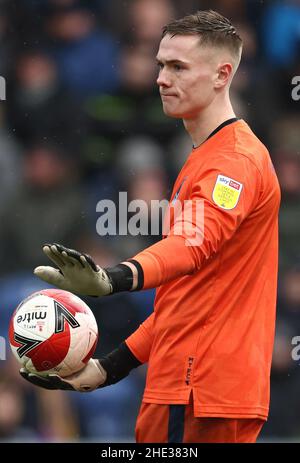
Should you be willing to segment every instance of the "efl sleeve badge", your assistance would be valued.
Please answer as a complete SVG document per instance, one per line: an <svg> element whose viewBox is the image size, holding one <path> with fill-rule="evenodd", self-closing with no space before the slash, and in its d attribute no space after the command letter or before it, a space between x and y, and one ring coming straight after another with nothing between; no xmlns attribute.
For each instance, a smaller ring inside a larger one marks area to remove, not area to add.
<svg viewBox="0 0 300 463"><path fill-rule="evenodd" d="M243 186L243 184L223 175L218 175L213 191L212 196L214 202L220 207L224 209L229 210L235 208L238 203L239 199Z"/></svg>

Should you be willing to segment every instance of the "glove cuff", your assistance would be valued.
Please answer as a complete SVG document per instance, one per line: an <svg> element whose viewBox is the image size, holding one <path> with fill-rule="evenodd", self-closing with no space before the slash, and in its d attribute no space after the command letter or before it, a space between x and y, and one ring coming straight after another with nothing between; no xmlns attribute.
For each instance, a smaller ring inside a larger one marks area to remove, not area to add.
<svg viewBox="0 0 300 463"><path fill-rule="evenodd" d="M103 269L106 273L110 281L112 288L112 293L124 291L131 291L133 284L133 273L130 267L124 264L119 264L114 267L108 268ZM137 275L138 277L137 282L137 286L134 291L142 290L144 283L144 275L142 267L136 260L132 259L128 259L127 262L129 262L135 266L137 270Z"/></svg>
<svg viewBox="0 0 300 463"><path fill-rule="evenodd" d="M103 269L106 273L110 281L112 288L112 293L124 291L129 291L132 289L133 281L133 273L129 266L123 264L119 264L114 267L108 268Z"/></svg>
<svg viewBox="0 0 300 463"><path fill-rule="evenodd" d="M132 353L124 341L120 346L105 357L98 360L103 369L106 371L107 375L105 382L98 387L101 388L116 383L127 376L133 368L140 366L142 364Z"/></svg>

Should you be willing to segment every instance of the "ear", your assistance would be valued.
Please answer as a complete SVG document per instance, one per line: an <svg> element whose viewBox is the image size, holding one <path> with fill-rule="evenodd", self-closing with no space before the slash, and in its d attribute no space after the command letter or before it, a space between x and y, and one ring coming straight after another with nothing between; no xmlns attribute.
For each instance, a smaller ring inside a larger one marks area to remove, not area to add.
<svg viewBox="0 0 300 463"><path fill-rule="evenodd" d="M229 83L232 77L233 71L233 66L231 63L227 62L228 63L223 63L219 65L217 72L217 77L215 81L215 88L218 89L223 87Z"/></svg>

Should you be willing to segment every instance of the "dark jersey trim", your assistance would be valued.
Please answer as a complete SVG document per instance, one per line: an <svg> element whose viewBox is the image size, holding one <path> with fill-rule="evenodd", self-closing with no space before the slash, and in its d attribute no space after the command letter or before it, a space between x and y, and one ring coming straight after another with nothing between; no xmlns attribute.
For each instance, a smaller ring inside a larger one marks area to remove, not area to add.
<svg viewBox="0 0 300 463"><path fill-rule="evenodd" d="M107 274L110 280L113 289L112 293L124 291L130 291L132 287L133 283L133 274L131 269L127 265L119 264L114 267L108 268L104 268L104 270Z"/></svg>
<svg viewBox="0 0 300 463"><path fill-rule="evenodd" d="M144 272L142 267L140 263L137 261L133 259L128 259L127 262L134 264L137 269L138 275L138 281L137 286L134 291L137 291L142 289L144 285Z"/></svg>
<svg viewBox="0 0 300 463"><path fill-rule="evenodd" d="M233 118L231 118L225 121L221 124L215 129L213 130L203 143L212 137L223 128L226 126L231 124L239 120L239 118L235 117ZM193 146L193 149L195 149L199 147L200 145L198 146Z"/></svg>
<svg viewBox="0 0 300 463"><path fill-rule="evenodd" d="M168 435L168 443L182 443L184 434L184 425L185 411L186 405L169 405L169 412Z"/></svg>

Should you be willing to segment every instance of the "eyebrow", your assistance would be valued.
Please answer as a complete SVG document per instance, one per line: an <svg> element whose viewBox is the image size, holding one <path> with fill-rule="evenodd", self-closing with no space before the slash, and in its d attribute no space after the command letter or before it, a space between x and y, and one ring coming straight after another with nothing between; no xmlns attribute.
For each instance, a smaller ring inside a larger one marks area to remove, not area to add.
<svg viewBox="0 0 300 463"><path fill-rule="evenodd" d="M157 57L156 56L156 60L158 64L173 64L177 63L184 64L188 64L188 62L187 61L183 61L179 59L166 60L162 60Z"/></svg>

